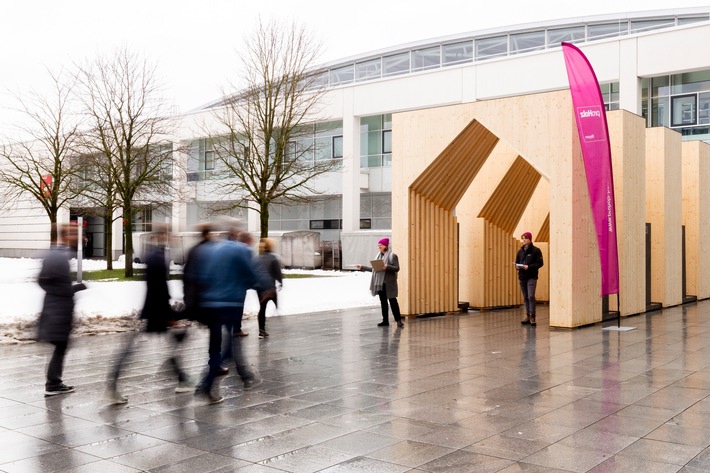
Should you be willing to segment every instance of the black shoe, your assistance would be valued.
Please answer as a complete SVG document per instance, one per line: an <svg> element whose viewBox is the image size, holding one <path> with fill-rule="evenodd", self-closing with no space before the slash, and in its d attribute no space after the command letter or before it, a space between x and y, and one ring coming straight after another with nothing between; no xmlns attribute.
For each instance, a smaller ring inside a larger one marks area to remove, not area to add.
<svg viewBox="0 0 710 473"><path fill-rule="evenodd" d="M387 322L380 322L382 323L378 323L377 326L380 327L389 326L389 323Z"/></svg>
<svg viewBox="0 0 710 473"><path fill-rule="evenodd" d="M221 402L225 399L223 397L215 393L211 390L208 390L204 388L199 388L195 390L195 396L204 397L208 398L209 404L216 404Z"/></svg>
<svg viewBox="0 0 710 473"><path fill-rule="evenodd" d="M50 388L46 388L44 395L46 397L48 397L63 394L70 393L75 391L75 386L68 386L62 383L58 386Z"/></svg>
<svg viewBox="0 0 710 473"><path fill-rule="evenodd" d="M521 324L526 325L531 323L531 320L529 314L528 316L527 314L525 319L521 321Z"/></svg>
<svg viewBox="0 0 710 473"><path fill-rule="evenodd" d="M397 320L397 326L400 328L404 328L404 324L403 320L399 320L398 322Z"/></svg>
<svg viewBox="0 0 710 473"><path fill-rule="evenodd" d="M234 333L234 337L245 337L249 335L249 333L242 331L238 332L236 332Z"/></svg>
<svg viewBox="0 0 710 473"><path fill-rule="evenodd" d="M220 367L215 375L215 376L219 377L220 376L224 376L228 374L229 372L229 368L227 367Z"/></svg>
<svg viewBox="0 0 710 473"><path fill-rule="evenodd" d="M259 333L258 337L259 339L263 339L270 336L269 335L265 330L260 330Z"/></svg>
<svg viewBox="0 0 710 473"><path fill-rule="evenodd" d="M536 326L536 318L535 316L531 316L530 319L530 325L532 326Z"/></svg>

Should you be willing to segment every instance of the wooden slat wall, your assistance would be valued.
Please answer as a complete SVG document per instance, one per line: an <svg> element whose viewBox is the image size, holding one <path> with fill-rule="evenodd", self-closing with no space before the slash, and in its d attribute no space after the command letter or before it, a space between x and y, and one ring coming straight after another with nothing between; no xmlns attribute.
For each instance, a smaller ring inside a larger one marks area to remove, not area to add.
<svg viewBox="0 0 710 473"><path fill-rule="evenodd" d="M700 299L710 299L710 251L703 250L710 234L710 145L700 141L688 141L682 143L682 219L685 226L686 248L686 290L689 295L693 295Z"/></svg>
<svg viewBox="0 0 710 473"><path fill-rule="evenodd" d="M658 302L667 307L682 304L682 196L681 135L667 128L657 127L646 129L646 220L651 223L651 296L653 302Z"/></svg>
<svg viewBox="0 0 710 473"><path fill-rule="evenodd" d="M510 237L510 232L502 229L491 222L486 221L484 228L484 239L487 249L484 254L485 280L483 281L484 287L484 302L483 307L497 307L523 304L522 296L517 278L517 273L513 268L513 262L519 247L518 240Z"/></svg>
<svg viewBox="0 0 710 473"><path fill-rule="evenodd" d="M518 156L480 212L478 217L484 218L506 232L510 236L521 218L535 190L540 179L540 174L520 156Z"/></svg>
<svg viewBox="0 0 710 473"><path fill-rule="evenodd" d="M406 314L420 314L444 312L458 310L458 229L457 220L453 213L456 206L497 144L499 139L474 120L465 127L461 132L417 178L409 188L409 256L408 260L410 288Z"/></svg>

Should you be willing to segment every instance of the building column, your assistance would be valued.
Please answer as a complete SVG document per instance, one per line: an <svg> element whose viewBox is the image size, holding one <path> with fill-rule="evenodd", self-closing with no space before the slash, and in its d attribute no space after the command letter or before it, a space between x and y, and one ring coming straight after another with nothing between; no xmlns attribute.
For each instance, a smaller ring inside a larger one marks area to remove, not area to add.
<svg viewBox="0 0 710 473"><path fill-rule="evenodd" d="M352 90L345 91L343 117L343 146L342 199L342 233L349 233L359 231L360 211L360 184L361 180L360 159L360 117L354 116Z"/></svg>
<svg viewBox="0 0 710 473"><path fill-rule="evenodd" d="M122 213L122 209L120 208L114 210L113 216L114 220L112 224L113 228L112 241L113 254L111 256L113 260L117 260L124 252L123 240L124 238L124 230ZM125 223L130 225L130 222Z"/></svg>
<svg viewBox="0 0 710 473"><path fill-rule="evenodd" d="M637 66L638 49L636 41L620 41L619 60L619 103L620 109L625 110L637 115L642 115L642 94L641 79L638 75Z"/></svg>

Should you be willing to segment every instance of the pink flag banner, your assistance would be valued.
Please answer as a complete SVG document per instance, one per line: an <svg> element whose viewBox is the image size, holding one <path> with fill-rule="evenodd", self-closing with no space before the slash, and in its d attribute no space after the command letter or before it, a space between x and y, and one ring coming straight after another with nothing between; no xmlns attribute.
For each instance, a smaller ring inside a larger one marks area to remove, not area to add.
<svg viewBox="0 0 710 473"><path fill-rule="evenodd" d="M585 169L591 208L595 224L601 263L602 282L601 295L619 294L619 277L614 190L610 145L604 104L598 82L592 67L585 55L574 45L562 42L562 46Z"/></svg>

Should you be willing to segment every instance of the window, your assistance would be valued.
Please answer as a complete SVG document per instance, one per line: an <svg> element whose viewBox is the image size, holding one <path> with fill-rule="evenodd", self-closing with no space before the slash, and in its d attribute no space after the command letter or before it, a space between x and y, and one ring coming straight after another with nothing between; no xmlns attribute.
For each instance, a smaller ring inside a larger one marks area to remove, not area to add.
<svg viewBox="0 0 710 473"><path fill-rule="evenodd" d="M699 94L698 103L698 124L702 124L705 125L710 124L710 92L709 92Z"/></svg>
<svg viewBox="0 0 710 473"><path fill-rule="evenodd" d="M343 159L343 136L334 136L332 139L333 159Z"/></svg>
<svg viewBox="0 0 710 473"><path fill-rule="evenodd" d="M332 139L327 137L322 138L316 138L315 143L315 148L314 152L316 160L328 160L332 159L332 148L331 150L332 143Z"/></svg>
<svg viewBox="0 0 710 473"><path fill-rule="evenodd" d="M360 229L390 229L392 220L391 203L391 193L363 193L360 197Z"/></svg>
<svg viewBox="0 0 710 473"><path fill-rule="evenodd" d="M402 53L385 57L382 60L383 76L389 76L408 73L410 68L410 56L409 52Z"/></svg>
<svg viewBox="0 0 710 473"><path fill-rule="evenodd" d="M524 33L512 34L510 36L510 54L522 53L545 49L545 31L541 30L541 31L528 32Z"/></svg>
<svg viewBox="0 0 710 473"><path fill-rule="evenodd" d="M508 55L507 54L508 50L508 43L507 36L497 36L492 38L476 39L475 41L476 59L484 59Z"/></svg>
<svg viewBox="0 0 710 473"><path fill-rule="evenodd" d="M392 130L384 130L382 133L383 137L382 138L382 153L392 153Z"/></svg>
<svg viewBox="0 0 710 473"><path fill-rule="evenodd" d="M696 110L696 105L697 95L693 94L692 95L674 96L671 103L671 114L672 118L671 122L671 126L681 126L694 125L697 123Z"/></svg>
<svg viewBox="0 0 710 473"><path fill-rule="evenodd" d="M440 49L439 45L434 47L412 51L412 66L413 70L424 70L439 67L440 65Z"/></svg>
<svg viewBox="0 0 710 473"><path fill-rule="evenodd" d="M657 98L653 98L651 101L651 126L669 126L670 122L669 115L669 97L661 97Z"/></svg>
<svg viewBox="0 0 710 473"><path fill-rule="evenodd" d="M349 65L340 68L331 70L330 73L330 85L334 86L337 85L347 84L353 82L354 74L354 65Z"/></svg>
<svg viewBox="0 0 710 473"><path fill-rule="evenodd" d="M134 212L132 219L132 230L138 232L148 232L152 230L152 209L148 206L144 206Z"/></svg>
<svg viewBox="0 0 710 473"><path fill-rule="evenodd" d="M674 26L675 26L675 18L663 18L665 19L645 20L641 20L631 21L630 30L631 33L636 33Z"/></svg>
<svg viewBox="0 0 710 473"><path fill-rule="evenodd" d="M614 82L612 83L604 84L600 84L600 89L605 106L605 110L617 110L620 108L619 103L619 82Z"/></svg>
<svg viewBox="0 0 710 473"><path fill-rule="evenodd" d="M670 86L669 76L662 76L658 77L651 78L651 96L654 97L662 96L666 96L670 94Z"/></svg>
<svg viewBox="0 0 710 473"><path fill-rule="evenodd" d="M592 25L588 25L587 32L588 39L598 39L618 36L627 32L628 28L628 22L626 20L618 22Z"/></svg>
<svg viewBox="0 0 710 473"><path fill-rule="evenodd" d="M271 204L269 207L269 228L272 230L319 230L338 229L342 228L342 199L339 195L323 197L316 199L309 204Z"/></svg>
<svg viewBox="0 0 710 473"><path fill-rule="evenodd" d="M689 17L679 18L677 19L678 23L678 25L684 25L698 22L707 21L709 20L708 15L702 15L704 16L696 17Z"/></svg>
<svg viewBox="0 0 710 473"><path fill-rule="evenodd" d="M391 166L391 147L392 115L389 114L364 117L360 118L360 132L361 168Z"/></svg>
<svg viewBox="0 0 710 473"><path fill-rule="evenodd" d="M548 46L550 47L559 45L562 42L566 42L573 43L583 41L585 38L585 26L576 26L567 28L551 29L547 31L548 39Z"/></svg>
<svg viewBox="0 0 710 473"><path fill-rule="evenodd" d="M213 170L215 165L214 158L214 151L212 150L208 150L210 151L205 151L204 156L205 170Z"/></svg>
<svg viewBox="0 0 710 473"><path fill-rule="evenodd" d="M671 75L671 94L685 94L695 92L710 90L710 70L705 70L701 71L697 71Z"/></svg>
<svg viewBox="0 0 710 473"><path fill-rule="evenodd" d="M342 221L338 219L328 219L326 220L310 220L309 227L311 230L332 229L342 229Z"/></svg>
<svg viewBox="0 0 710 473"><path fill-rule="evenodd" d="M443 45L442 48L443 64L447 65L467 62L471 62L473 59L473 42L469 40L464 42L452 44Z"/></svg>
<svg viewBox="0 0 710 473"><path fill-rule="evenodd" d="M368 61L355 64L355 80L358 81L368 80L382 77L382 62L379 58Z"/></svg>

